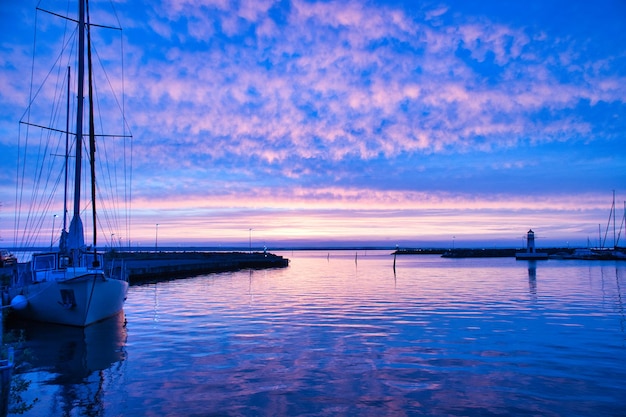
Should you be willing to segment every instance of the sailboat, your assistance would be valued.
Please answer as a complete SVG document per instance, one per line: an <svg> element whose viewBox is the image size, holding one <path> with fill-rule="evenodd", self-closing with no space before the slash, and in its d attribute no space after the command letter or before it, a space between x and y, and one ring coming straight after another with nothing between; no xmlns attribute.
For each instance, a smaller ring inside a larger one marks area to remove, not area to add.
<svg viewBox="0 0 626 417"><path fill-rule="evenodd" d="M619 229L619 233L617 233L616 224L616 211L615 190L613 190L613 196L611 208L607 225L603 239L599 235L599 241L601 242L600 249L595 252L595 256L600 259L615 260L626 260L626 254L619 245L619 241L622 233L622 227L626 218L626 202L624 202L624 214ZM613 247L606 247L607 235L612 221L613 233Z"/></svg>
<svg viewBox="0 0 626 417"><path fill-rule="evenodd" d="M17 265L7 293L14 313L22 318L65 325L84 327L116 315L122 311L128 288L128 280L122 269L105 263L103 254L97 251L97 233L98 219L96 195L100 185L96 186L96 135L96 130L94 97L98 92L94 91L92 53L92 26L89 15L89 5L87 0L79 0L77 19L67 19L76 23L77 28L73 35L77 48L69 48L64 43L64 50L73 50L72 61L77 64L77 74L75 110L76 124L74 135L73 155L69 156L70 82L70 67L67 71L67 117L65 134L65 147L64 160L65 183L63 224L58 247L54 249L52 237L49 250L33 253L29 262ZM91 245L86 245L82 214L81 189L90 188L91 194L86 204L91 213ZM28 212L27 219L37 218L44 219L50 209L50 198L37 199L38 208ZM68 182L70 191L73 183L68 177L68 167L72 158L74 167L73 184L73 215L67 231L67 218ZM27 228L43 228L42 220L25 222L24 231L16 224L16 242L18 233L27 234ZM83 133L84 103L87 102L88 134ZM23 122L27 129L47 129L28 120ZM83 163L89 166L88 180L83 179ZM50 154L49 148L44 147L45 151L39 160L44 161ZM39 186L29 182L34 191L41 190ZM49 128L50 132L60 133L60 129ZM83 147L88 148L88 156L83 155ZM22 171L35 170L31 165ZM48 12L58 18L59 14ZM45 210L40 208L43 200ZM52 235L56 232L53 225Z"/></svg>

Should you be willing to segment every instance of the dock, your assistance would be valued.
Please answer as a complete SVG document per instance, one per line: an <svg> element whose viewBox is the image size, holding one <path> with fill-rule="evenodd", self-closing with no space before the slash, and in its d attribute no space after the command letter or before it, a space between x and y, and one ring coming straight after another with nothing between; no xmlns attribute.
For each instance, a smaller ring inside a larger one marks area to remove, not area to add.
<svg viewBox="0 0 626 417"><path fill-rule="evenodd" d="M283 268L289 266L289 260L281 256L266 252L108 252L105 257L105 267L120 271L124 270L131 285L170 279L184 278L211 273L228 272L249 269Z"/></svg>

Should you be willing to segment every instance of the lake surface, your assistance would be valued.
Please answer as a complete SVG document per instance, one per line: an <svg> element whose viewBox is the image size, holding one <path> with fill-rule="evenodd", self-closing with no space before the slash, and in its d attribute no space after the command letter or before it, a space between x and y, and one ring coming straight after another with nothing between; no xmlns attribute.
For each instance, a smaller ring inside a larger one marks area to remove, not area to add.
<svg viewBox="0 0 626 417"><path fill-rule="evenodd" d="M279 253L291 259L289 268L217 274L130 287L124 315L83 330L51 326L28 326L27 339L33 353L33 368L23 376L32 382L24 399L40 398L27 416L236 416L622 416L626 415L626 363L625 262L559 261L518 262L511 258L479 259L445 259L435 256L398 256L395 270L389 252L368 251L304 252Z"/></svg>

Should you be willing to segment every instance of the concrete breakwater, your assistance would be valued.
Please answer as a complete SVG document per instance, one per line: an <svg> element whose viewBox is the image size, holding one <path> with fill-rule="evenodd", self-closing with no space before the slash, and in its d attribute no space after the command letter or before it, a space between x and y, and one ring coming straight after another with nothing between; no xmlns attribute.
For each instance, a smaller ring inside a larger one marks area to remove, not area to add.
<svg viewBox="0 0 626 417"><path fill-rule="evenodd" d="M518 253L524 254L527 249L499 248L470 248L440 249L398 249L392 254L397 255L440 255L445 258L484 258L507 257L516 257ZM555 247L553 248L542 248L537 251L545 255L544 259L553 259L572 260L576 259L591 260L626 260L626 249L619 247L612 249L608 249L598 248L592 249L561 247L562 248Z"/></svg>
<svg viewBox="0 0 626 417"><path fill-rule="evenodd" d="M183 278L210 273L233 271L245 269L256 269L279 268L288 266L289 260L281 256L264 252L150 252L133 252L129 253L121 252L110 252L105 255L105 267L111 269L114 274L125 271L131 285L160 280L176 278Z"/></svg>
<svg viewBox="0 0 626 417"><path fill-rule="evenodd" d="M517 249L507 248L467 248L445 249L436 248L432 249L417 249L399 249L394 252L395 255L440 255L445 258L472 258L495 257L514 257Z"/></svg>

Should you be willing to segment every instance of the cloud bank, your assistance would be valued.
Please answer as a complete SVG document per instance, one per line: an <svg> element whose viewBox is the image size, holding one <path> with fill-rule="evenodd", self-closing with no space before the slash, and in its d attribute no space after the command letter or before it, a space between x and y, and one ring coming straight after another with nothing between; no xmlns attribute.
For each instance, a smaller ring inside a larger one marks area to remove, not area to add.
<svg viewBox="0 0 626 417"><path fill-rule="evenodd" d="M152 2L119 2L114 5L123 27L126 107L134 139L134 205L139 211L152 206L137 220L149 225L159 213L188 210L198 224L213 210L232 210L242 216L250 210L297 212L296 217L316 224L318 213L333 213L341 220L367 208L372 210L368 223L399 211L396 223L410 222L413 215L436 235L452 233L435 218L436 213L456 213L453 217L481 220L482 213L508 213L532 222L538 210L555 222L554 213L583 211L598 214L607 206L611 191L626 183L626 153L624 148L626 85L625 35L617 28L626 9L622 2L606 1L593 6L583 2L531 2L523 7L488 1L474 6L455 1L433 3L358 1L186 1L165 0ZM2 45L9 55L2 64L4 81L16 76L9 61L26 61L28 47ZM23 83L6 82L14 86L3 92L2 107L25 90ZM324 230L361 236L361 224L352 224L351 232L329 221ZM268 221L245 217L244 223ZM104 18L115 20L112 12Z"/></svg>

